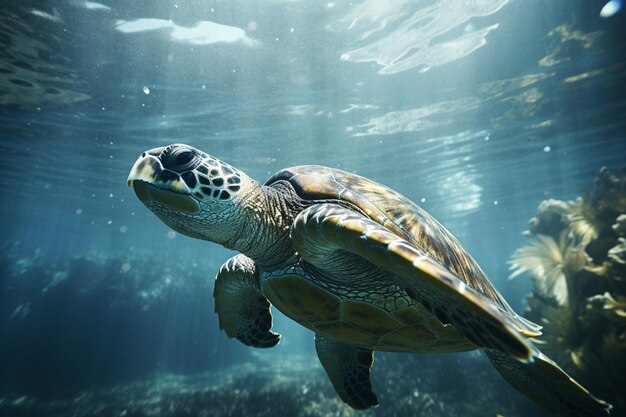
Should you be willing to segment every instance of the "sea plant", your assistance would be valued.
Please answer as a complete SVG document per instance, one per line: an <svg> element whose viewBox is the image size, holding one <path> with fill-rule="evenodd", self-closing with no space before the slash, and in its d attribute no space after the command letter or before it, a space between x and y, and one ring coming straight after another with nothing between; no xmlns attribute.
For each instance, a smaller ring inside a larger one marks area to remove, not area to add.
<svg viewBox="0 0 626 417"><path fill-rule="evenodd" d="M543 326L543 334L537 341L548 355L555 358L567 371L598 395L614 403L613 416L626 416L626 396L622 395L626 381L626 167L614 172L602 167L597 177L592 195L584 194L574 201L546 200L540 203L537 213L529 222L529 230L523 233L532 240L527 245L516 250L510 261L511 279L526 273L533 279L533 290L527 297L528 307L525 316Z"/></svg>

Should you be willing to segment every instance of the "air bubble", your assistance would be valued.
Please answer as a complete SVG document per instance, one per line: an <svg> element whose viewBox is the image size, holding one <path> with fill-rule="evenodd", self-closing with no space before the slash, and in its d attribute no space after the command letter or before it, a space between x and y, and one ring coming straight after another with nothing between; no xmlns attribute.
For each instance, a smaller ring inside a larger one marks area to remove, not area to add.
<svg viewBox="0 0 626 417"><path fill-rule="evenodd" d="M603 8L601 9L600 14L601 17L606 18L610 17L614 15L621 10L621 9L623 5L623 1L619 0L612 0L608 2L607 2Z"/></svg>
<svg viewBox="0 0 626 417"><path fill-rule="evenodd" d="M144 94L148 95L149 93L150 95L150 91L149 87L145 86L144 85L143 90Z"/></svg>

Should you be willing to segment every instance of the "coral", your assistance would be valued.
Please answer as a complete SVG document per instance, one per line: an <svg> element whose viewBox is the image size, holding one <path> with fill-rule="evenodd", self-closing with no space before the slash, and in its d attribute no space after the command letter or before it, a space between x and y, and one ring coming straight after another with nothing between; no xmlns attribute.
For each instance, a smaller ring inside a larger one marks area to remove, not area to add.
<svg viewBox="0 0 626 417"><path fill-rule="evenodd" d="M618 216L614 225L612 225L612 229L620 236L626 236L626 214L621 214L623 215Z"/></svg>
<svg viewBox="0 0 626 417"><path fill-rule="evenodd" d="M610 310L614 314L621 319L626 318L626 297L622 296L618 296L615 300L608 292L603 295L604 300L603 307L606 310Z"/></svg>
<svg viewBox="0 0 626 417"><path fill-rule="evenodd" d="M573 236L579 238L582 245L585 246L593 240L597 239L601 225L599 221L598 214L592 205L590 198L585 195L581 197L577 198L575 202L570 205L570 211L568 214L568 222Z"/></svg>
<svg viewBox="0 0 626 417"><path fill-rule="evenodd" d="M604 265L606 270L608 274L616 279L623 281L626 276L626 239L623 238L619 238L619 243L615 246L610 249L607 254L607 258Z"/></svg>
<svg viewBox="0 0 626 417"><path fill-rule="evenodd" d="M582 269L589 260L582 245L576 245L564 230L560 236L558 242L550 236L538 234L536 241L517 250L509 263L512 271L510 278L514 278L526 272L530 273L534 279L535 287L542 295L556 300L560 306L568 303L568 284L566 278L566 274L574 273Z"/></svg>
<svg viewBox="0 0 626 417"><path fill-rule="evenodd" d="M571 211L572 202L566 202L553 199L549 199L540 203L537 211L537 215L529 221L529 231L525 232L526 235L534 235L541 234L551 236L558 239L560 232L567 226L567 217Z"/></svg>
<svg viewBox="0 0 626 417"><path fill-rule="evenodd" d="M529 236L540 235L548 235L558 240L562 231L567 231L568 236L573 240L585 246L590 242L597 238L602 225L601 219L597 211L593 205L590 197L584 195L573 201L563 201L552 199L546 200L540 203L537 211L537 215L529 221L529 231L524 233Z"/></svg>
<svg viewBox="0 0 626 417"><path fill-rule="evenodd" d="M543 350L596 395L615 404L613 416L626 416L626 400L622 391L626 383L626 238L626 168L615 172L602 168L595 183L596 188L591 196L585 195L573 201L546 200L539 205L537 214L530 222L530 229L524 233L535 241L515 251L510 262L511 278L528 272L533 280L533 291L527 298L528 302L527 317L542 324L544 333L537 341Z"/></svg>
<svg viewBox="0 0 626 417"><path fill-rule="evenodd" d="M596 180L596 190L593 196L593 200L592 204L601 212L606 212L620 214L626 212L626 167L621 168L617 173L613 173L604 166L600 171ZM609 220L614 220L616 216Z"/></svg>

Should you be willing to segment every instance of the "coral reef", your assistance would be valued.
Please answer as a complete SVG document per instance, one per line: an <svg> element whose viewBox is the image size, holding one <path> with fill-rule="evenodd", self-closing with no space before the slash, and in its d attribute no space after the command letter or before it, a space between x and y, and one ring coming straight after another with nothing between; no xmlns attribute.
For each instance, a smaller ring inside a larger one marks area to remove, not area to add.
<svg viewBox="0 0 626 417"><path fill-rule="evenodd" d="M532 293L528 295L527 318L544 325L543 334L537 341L543 350L596 395L613 403L615 407L612 416L626 416L626 398L623 394L626 380L626 167L614 172L602 167L597 177L593 194L580 197L575 201L566 202L552 199L544 201L539 205L537 215L531 219L529 229L525 234L533 239L530 244L517 250L509 261L512 279L524 273L530 273L534 284Z"/></svg>

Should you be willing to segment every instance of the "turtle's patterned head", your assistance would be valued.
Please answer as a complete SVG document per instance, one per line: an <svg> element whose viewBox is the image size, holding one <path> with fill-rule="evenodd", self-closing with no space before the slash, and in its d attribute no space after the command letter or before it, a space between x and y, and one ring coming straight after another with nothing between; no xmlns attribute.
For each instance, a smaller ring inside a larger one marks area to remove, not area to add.
<svg viewBox="0 0 626 417"><path fill-rule="evenodd" d="M128 178L128 185L132 186L139 199L162 220L175 230L190 236L222 243L214 237L228 238L227 229L234 227L231 223L237 210L240 197L256 183L239 170L191 146L180 144L174 144L166 147L156 148L142 153L132 168Z"/></svg>

